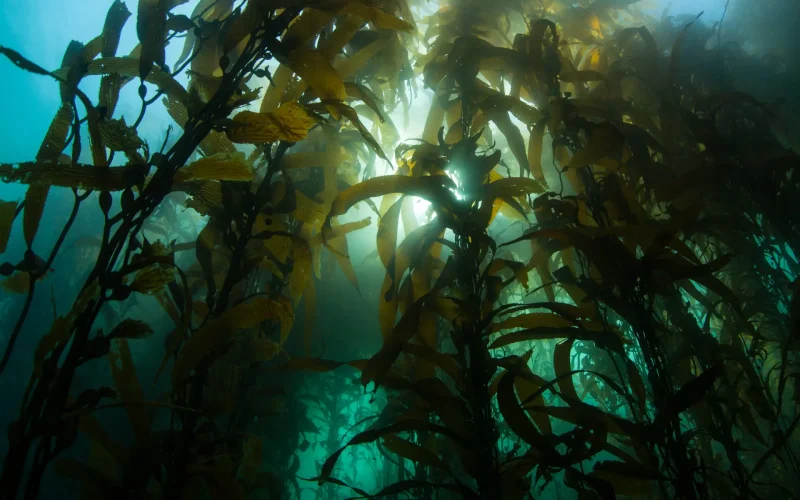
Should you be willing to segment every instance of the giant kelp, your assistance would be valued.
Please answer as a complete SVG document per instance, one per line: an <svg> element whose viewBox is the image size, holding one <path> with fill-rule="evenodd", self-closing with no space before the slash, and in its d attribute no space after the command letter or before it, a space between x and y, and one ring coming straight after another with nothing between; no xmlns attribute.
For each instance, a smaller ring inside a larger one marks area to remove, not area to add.
<svg viewBox="0 0 800 500"><path fill-rule="evenodd" d="M19 263L3 263L4 287L24 296L0 366L5 370L41 285L73 228L79 208L95 200L104 223L100 235L74 245L93 249L94 261L68 313L57 316L35 350L31 377L9 436L0 489L5 498L36 498L49 468L81 482L83 494L157 498L300 497L302 479L322 484L317 496L522 498L566 486L586 498L625 496L699 498L790 496L798 489L797 434L798 211L791 207L800 187L791 123L770 103L749 95L738 83L740 73L763 62L742 52L730 63L731 46L697 16L649 21L630 0L499 2L455 1L422 18L422 6L404 2L328 1L319 2L199 1L190 16L172 14L179 1L141 0L138 6L138 45L127 57L115 54L129 10L116 0L97 39L69 44L60 69L48 71L8 47L0 52L20 68L59 81L62 103L33 162L0 166L4 181L28 184L24 201L0 206L0 248L4 248L18 217L27 249ZM313 336L318 281L334 263L357 290L362 289L348 249L348 235L371 225L373 219L347 220L348 210L361 203L376 216L376 255L382 269L377 312L382 348L359 359L340 361L315 356L324 341ZM171 320L157 377L172 375L163 397L147 399L130 345L150 342L159 326L129 316L133 301L153 297ZM360 410L351 430L342 412L354 402L340 378L321 378L308 393L294 372L330 372L345 365L359 372L361 385L377 392L375 412ZM34 245L51 186L72 189L73 210L51 250ZM373 445L385 473L378 492L369 494L340 465L362 461L356 445ZM157 152L137 132L147 109L161 103L178 126ZM421 84L434 94L419 137L403 137L395 123ZM84 388L74 382L81 366L106 358L112 375L107 385ZM103 426L98 411L123 408L132 434L126 442ZM121 88L139 84L139 116L114 119ZM326 451L315 478L299 477L300 455L310 447ZM205 219L196 235L175 213L178 202ZM185 46L174 70L166 66L165 45L181 35ZM297 308L303 304L303 346L289 346ZM96 75L102 79L96 102L78 88L81 80ZM64 456L81 438L91 442L87 460ZM419 198L431 204L424 217L411 206ZM524 228L508 237L508 219ZM383 171L393 149L395 169Z"/></svg>

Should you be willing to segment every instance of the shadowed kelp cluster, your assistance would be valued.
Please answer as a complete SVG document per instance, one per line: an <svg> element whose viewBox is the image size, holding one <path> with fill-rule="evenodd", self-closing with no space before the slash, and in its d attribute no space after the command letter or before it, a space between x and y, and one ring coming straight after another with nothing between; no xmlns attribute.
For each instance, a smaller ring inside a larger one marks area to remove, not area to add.
<svg viewBox="0 0 800 500"><path fill-rule="evenodd" d="M98 37L68 44L60 69L37 66L35 52L0 47L2 55L21 70L57 81L61 101L35 159L0 166L2 181L27 185L23 200L0 202L3 344L0 375L24 381L10 404L0 491L4 498L150 498L154 499L337 498L795 498L799 490L800 264L800 169L795 62L746 50L719 21L704 24L702 15L649 17L634 0L453 1L439 5L403 0L139 0L136 24L139 45L121 56L119 38L131 14L124 2L114 0ZM159 106L174 120L158 145L142 140L142 118ZM117 109L126 89L138 87L138 115L125 116ZM45 214L57 202L66 222L55 228ZM99 93L90 97L79 85L99 78ZM177 61L167 61L167 44L184 47ZM349 323L334 323L334 308L355 316ZM366 257L361 264L350 257L357 247ZM354 302L370 301L369 318Z"/></svg>

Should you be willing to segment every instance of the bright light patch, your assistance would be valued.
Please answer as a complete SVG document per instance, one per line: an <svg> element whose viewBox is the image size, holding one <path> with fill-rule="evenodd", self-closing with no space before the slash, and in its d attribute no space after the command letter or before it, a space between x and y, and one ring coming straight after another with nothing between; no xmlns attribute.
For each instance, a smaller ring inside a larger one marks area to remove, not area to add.
<svg viewBox="0 0 800 500"><path fill-rule="evenodd" d="M463 190L458 174L457 168L453 168L445 171L448 177L452 180L456 187L449 189L455 196L457 200L462 201L466 200L466 194Z"/></svg>
<svg viewBox="0 0 800 500"><path fill-rule="evenodd" d="M416 198L413 202L415 216L419 219L427 219L429 215L428 213L431 207L431 203L427 200L420 198ZM435 212L431 211L430 217L432 218L435 217Z"/></svg>

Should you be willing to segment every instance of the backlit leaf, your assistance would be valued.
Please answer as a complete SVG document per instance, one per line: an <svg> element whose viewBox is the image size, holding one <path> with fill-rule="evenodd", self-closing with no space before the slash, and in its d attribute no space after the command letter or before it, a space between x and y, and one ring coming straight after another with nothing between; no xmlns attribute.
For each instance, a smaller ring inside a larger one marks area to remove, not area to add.
<svg viewBox="0 0 800 500"><path fill-rule="evenodd" d="M297 142L305 138L309 130L317 121L295 102L291 102L282 105L274 112L259 113L250 111L242 111L232 118L232 124L226 131L228 138L235 143L243 143L256 144L272 142L283 140L291 142Z"/></svg>
<svg viewBox="0 0 800 500"><path fill-rule="evenodd" d="M373 23L377 28L392 30L409 32L414 28L410 24L390 14L383 11L377 7L364 4L360 2L355 1L353 2L348 2L341 12L343 14L353 14L367 21Z"/></svg>
<svg viewBox="0 0 800 500"><path fill-rule="evenodd" d="M322 101L345 101L347 93L342 79L329 61L324 58L319 52L305 46L294 48L288 55L289 65L311 88Z"/></svg>
<svg viewBox="0 0 800 500"><path fill-rule="evenodd" d="M347 189L339 194L332 204L330 213L328 214L327 221L336 216L345 214L352 206L359 202L374 197L381 196L391 193L399 193L408 194L434 200L441 197L446 191L446 187L455 187L454 183L447 176L429 176L417 178L390 175L371 178Z"/></svg>
<svg viewBox="0 0 800 500"><path fill-rule="evenodd" d="M380 220L377 231L377 246L378 254L384 266L387 270L392 257L395 253L397 242L397 232L398 224L403 197L390 207Z"/></svg>
<svg viewBox="0 0 800 500"><path fill-rule="evenodd" d="M220 153L210 156L202 158L178 170L174 178L175 182L180 182L192 180L240 181L251 181L253 178L253 171L252 166L249 161L245 158L245 154L241 152L234 153Z"/></svg>
<svg viewBox="0 0 800 500"><path fill-rule="evenodd" d="M543 119L531 127L531 136L528 145L528 166L534 179L544 184L545 180L542 168L542 144L544 140L544 129L547 124Z"/></svg>

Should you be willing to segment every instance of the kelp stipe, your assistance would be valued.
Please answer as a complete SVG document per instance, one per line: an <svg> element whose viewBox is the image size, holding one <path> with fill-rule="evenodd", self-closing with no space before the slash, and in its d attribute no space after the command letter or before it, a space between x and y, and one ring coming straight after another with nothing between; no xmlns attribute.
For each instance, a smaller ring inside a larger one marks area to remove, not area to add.
<svg viewBox="0 0 800 500"><path fill-rule="evenodd" d="M698 16L662 19L654 31L638 23L645 17L630 0L500 2L455 1L423 19L424 6L402 2L288 2L199 0L189 16L171 12L182 2L141 0L138 5L138 46L127 56L117 56L119 37L130 11L116 0L97 39L68 45L60 70L47 71L8 47L0 52L21 69L60 82L61 105L33 162L0 166L3 181L29 185L24 201L0 204L0 251L11 238L23 238L27 251L1 265L4 290L20 294L18 317L0 361L1 377L40 293L62 249L77 248L94 259L74 302L39 341L20 413L11 426L0 486L1 498L37 498L49 469L80 484L79 495L160 498L300 498L308 491L318 497L525 498L573 489L581 498L731 498L792 497L798 489L797 443L798 213L793 207L800 187L791 127L775 108L736 87L736 72L762 61L741 53L737 68L729 66L730 47ZM328 339L312 335L317 302L338 300L316 292L320 280L331 280L334 264L359 293L376 299L382 348L363 359L343 361L325 357ZM376 295L362 287L347 244L368 226L377 229L375 252L384 279ZM34 245L51 187L72 189L74 205L52 249ZM161 145L146 144L138 130L149 108L162 104L176 124ZM409 105L420 82L435 95L417 137L406 136ZM98 237L70 240L78 210L92 202L103 221ZM152 341L165 346L151 394L135 347ZM140 113L123 118L117 111L121 88L139 85ZM77 382L81 369L105 359L111 377L86 388ZM162 308L170 328L132 313L147 296ZM367 407L336 369L346 365L372 393ZM130 435L108 426L102 411L124 410ZM376 492L364 491L357 468L372 459ZM172 71L167 65L165 45L183 36L185 46ZM78 88L81 79L101 77L96 102ZM316 449L325 453L311 478L299 471ZM302 347L290 334L302 307ZM186 213L202 214L202 229L182 223ZM345 218L359 204L377 217ZM88 442L88 459L67 453ZM425 215L413 208L419 198L430 203ZM395 172L384 169L393 148ZM10 234L18 216L23 234ZM332 371L311 379L296 375Z"/></svg>

